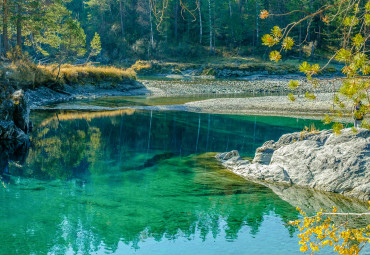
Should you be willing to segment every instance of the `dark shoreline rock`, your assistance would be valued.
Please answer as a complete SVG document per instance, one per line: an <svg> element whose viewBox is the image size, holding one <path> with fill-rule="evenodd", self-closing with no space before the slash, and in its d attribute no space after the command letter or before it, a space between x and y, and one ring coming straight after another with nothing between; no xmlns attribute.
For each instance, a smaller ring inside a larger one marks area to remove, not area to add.
<svg viewBox="0 0 370 255"><path fill-rule="evenodd" d="M32 131L32 123L29 118L30 112L29 100L22 90L15 91L11 87L4 90L0 99L0 174L7 173L9 161L19 161L23 163L28 153L28 150L30 146L29 132Z"/></svg>
<svg viewBox="0 0 370 255"><path fill-rule="evenodd" d="M231 157L225 157L225 153L216 155L216 158L227 168L231 171L247 179L261 183L279 183L289 185L294 185L311 188L323 191L337 193L362 200L370 200L370 131L366 129L360 129L356 134L350 129L344 129L340 135L335 135L332 130L326 130L319 132L300 132L283 135L277 142L271 141L266 142L263 146L257 149L253 162L241 159L238 153L234 151Z"/></svg>

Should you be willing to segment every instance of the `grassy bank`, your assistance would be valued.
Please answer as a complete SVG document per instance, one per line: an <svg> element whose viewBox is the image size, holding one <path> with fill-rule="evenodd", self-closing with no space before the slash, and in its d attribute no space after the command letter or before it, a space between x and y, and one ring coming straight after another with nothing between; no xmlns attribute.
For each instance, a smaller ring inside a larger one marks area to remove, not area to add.
<svg viewBox="0 0 370 255"><path fill-rule="evenodd" d="M172 74L182 74L190 71L192 75L210 75L218 77L239 77L257 74L275 75L298 74L299 72L299 64L307 60L289 59L277 63L256 58L232 57L209 57L207 58L193 61L189 63L179 62L167 62L151 60L153 61L138 61L130 67L140 75ZM341 66L331 64L321 74L331 74L340 72ZM320 65L323 66L327 63L321 61Z"/></svg>
<svg viewBox="0 0 370 255"><path fill-rule="evenodd" d="M37 65L27 60L19 60L11 62L4 62L0 64L0 75L2 83L13 85L26 89L29 88L34 88L42 86L52 87L55 86L61 86L65 84L76 85L90 84L94 85L102 82L109 83L113 86L120 84L129 83L136 80L136 72L132 69L126 69L109 66L77 65L64 64L60 66L56 64L48 65Z"/></svg>

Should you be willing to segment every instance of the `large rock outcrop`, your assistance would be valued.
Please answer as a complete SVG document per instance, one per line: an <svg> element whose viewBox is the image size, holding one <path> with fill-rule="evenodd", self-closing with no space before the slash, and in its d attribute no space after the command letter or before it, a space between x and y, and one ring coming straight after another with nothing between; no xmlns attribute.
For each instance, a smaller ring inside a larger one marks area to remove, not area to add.
<svg viewBox="0 0 370 255"><path fill-rule="evenodd" d="M243 160L236 151L219 154L215 157L222 162L225 167L237 174L248 179L263 183L273 182L308 187L323 191L338 193L363 200L370 200L370 131L365 129L360 129L356 134L350 129L344 129L340 135L334 134L332 130L327 130L319 132L301 132L283 135L277 142L271 141L266 142L263 146L257 149L253 162L247 160Z"/></svg>
<svg viewBox="0 0 370 255"><path fill-rule="evenodd" d="M23 161L27 154L30 144L30 142L28 134L32 128L32 123L29 118L30 110L28 98L24 94L22 90L14 91L10 88L6 90L2 91L0 95L0 174L7 171L8 167L8 163L10 160Z"/></svg>

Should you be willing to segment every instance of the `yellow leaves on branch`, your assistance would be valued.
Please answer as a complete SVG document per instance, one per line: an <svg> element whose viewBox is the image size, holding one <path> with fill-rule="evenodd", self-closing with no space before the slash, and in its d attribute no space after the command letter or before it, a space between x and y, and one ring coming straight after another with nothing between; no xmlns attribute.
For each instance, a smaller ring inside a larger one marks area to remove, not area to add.
<svg viewBox="0 0 370 255"><path fill-rule="evenodd" d="M278 43L280 41L276 39L272 36L268 34L265 34L262 38L262 44L267 46L271 47Z"/></svg>
<svg viewBox="0 0 370 255"><path fill-rule="evenodd" d="M271 30L271 34L276 38L280 38L282 36L282 32L283 32L281 28L278 26L274 26Z"/></svg>
<svg viewBox="0 0 370 255"><path fill-rule="evenodd" d="M316 75L320 70L320 66L317 64L313 64L315 65L308 64L306 61L302 63L299 67L300 72L302 72L309 76Z"/></svg>
<svg viewBox="0 0 370 255"><path fill-rule="evenodd" d="M364 228L354 229L346 228L348 221L340 225L339 226L333 223L331 217L328 217L324 210L319 211L315 216L309 217L301 209L297 207L297 209L304 218L303 219L289 222L289 224L297 227L301 233L298 234L299 239L300 251L305 252L310 250L311 254L320 251L320 249L326 246L333 247L333 251L346 255L358 255L363 246L370 242L370 225ZM332 214L337 214L337 208L333 206Z"/></svg>
<svg viewBox="0 0 370 255"><path fill-rule="evenodd" d="M284 38L282 45L282 47L286 50L291 50L294 44L294 40L290 37L285 37L287 38Z"/></svg>
<svg viewBox="0 0 370 255"><path fill-rule="evenodd" d="M260 17L261 19L265 19L268 18L269 14L270 13L266 10L262 10L260 13Z"/></svg>
<svg viewBox="0 0 370 255"><path fill-rule="evenodd" d="M282 56L281 56L280 52L276 51L272 51L269 56L271 61L279 62L277 61L281 60Z"/></svg>
<svg viewBox="0 0 370 255"><path fill-rule="evenodd" d="M271 47L279 43L281 39L282 35L282 30L280 27L276 26L275 26L271 29L271 33L269 34L265 34L262 38L262 44L267 46ZM291 46L289 47L293 46L294 42L291 38L290 40L285 43L289 43L288 47Z"/></svg>

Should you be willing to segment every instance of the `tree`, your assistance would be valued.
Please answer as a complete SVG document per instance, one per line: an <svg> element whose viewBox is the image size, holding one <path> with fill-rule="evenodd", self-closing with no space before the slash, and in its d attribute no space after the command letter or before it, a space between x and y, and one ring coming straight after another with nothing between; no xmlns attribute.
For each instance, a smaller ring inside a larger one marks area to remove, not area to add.
<svg viewBox="0 0 370 255"><path fill-rule="evenodd" d="M314 87L319 86L320 80L313 78L326 68L329 63L335 59L343 64L342 72L346 77L336 78L342 81L342 85L338 92L335 93L333 102L335 106L332 110L332 116L327 115L325 118L325 123L329 123L347 114L352 114L353 105L355 105L361 100L366 102L360 110L353 114L365 114L370 112L369 82L370 66L368 55L369 49L366 43L370 37L368 30L370 23L370 0L364 2L360 0L353 1L343 0L324 5L312 13L300 10L295 10L283 15L286 15L299 12L304 13L304 17L291 23L282 29L278 26L273 27L270 34L265 34L262 39L263 45L270 47L279 47L279 49L270 52L270 59L277 62L281 60L283 51L292 50L295 45L295 39L291 36L292 30L305 21L319 18L323 23L328 25L333 22L337 22L342 33L341 44L324 67L320 67L319 64L311 64L304 62L299 66L299 70L305 74L308 80ZM263 10L259 16L263 19L273 16L267 10ZM334 129L338 134L343 126L339 122L333 125ZM300 86L299 82L295 81L289 83L290 87L295 89ZM311 99L315 99L314 95L308 91L305 92L306 98ZM362 127L370 128L369 123L363 122ZM292 94L288 98L295 100ZM311 43L310 45L311 49L315 44Z"/></svg>
<svg viewBox="0 0 370 255"><path fill-rule="evenodd" d="M95 33L95 34L91 42L90 43L90 53L87 58L86 63L89 61L90 57L96 56L100 53L102 49L101 46L101 42L100 37L98 33Z"/></svg>

